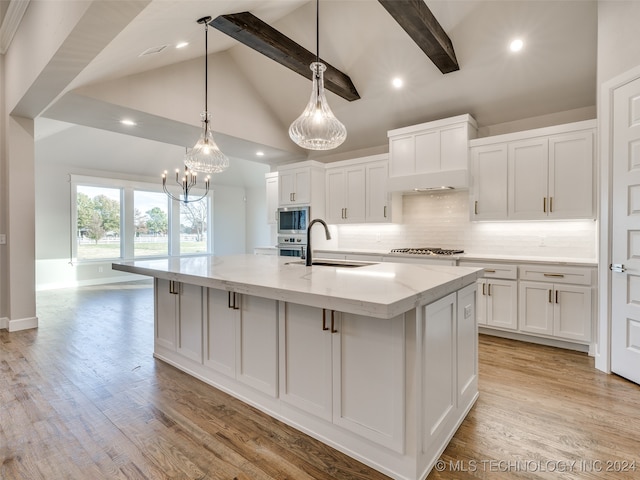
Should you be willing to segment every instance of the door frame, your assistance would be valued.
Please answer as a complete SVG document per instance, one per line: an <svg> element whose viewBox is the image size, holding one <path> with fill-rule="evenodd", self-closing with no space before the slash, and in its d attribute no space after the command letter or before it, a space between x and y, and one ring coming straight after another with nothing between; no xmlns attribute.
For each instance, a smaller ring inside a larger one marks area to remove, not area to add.
<svg viewBox="0 0 640 480"><path fill-rule="evenodd" d="M627 84L640 78L640 65L639 65L603 83L600 88L598 122L599 150L599 211L598 234L599 243L598 254L598 315L595 360L595 368L611 374L611 309L611 273L608 267L612 262L612 229L613 155L613 98L615 90Z"/></svg>

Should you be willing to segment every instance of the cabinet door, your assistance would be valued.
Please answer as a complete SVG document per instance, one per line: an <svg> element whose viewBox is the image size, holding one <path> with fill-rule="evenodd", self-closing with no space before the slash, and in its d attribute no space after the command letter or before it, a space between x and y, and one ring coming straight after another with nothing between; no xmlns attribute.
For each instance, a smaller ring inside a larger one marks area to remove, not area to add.
<svg viewBox="0 0 640 480"><path fill-rule="evenodd" d="M501 220L507 218L507 195L508 173L507 148L506 144L497 144L471 148L472 183L471 208L471 220Z"/></svg>
<svg viewBox="0 0 640 480"><path fill-rule="evenodd" d="M547 335L553 335L554 299L554 286L550 283L532 282L520 281L519 319L519 327L521 331L526 332Z"/></svg>
<svg viewBox="0 0 640 480"><path fill-rule="evenodd" d="M441 170L440 129L415 134L415 173L422 173L437 172Z"/></svg>
<svg viewBox="0 0 640 480"><path fill-rule="evenodd" d="M585 287L554 284L554 320L553 335L562 338L587 342L591 341L592 323L591 294L591 288Z"/></svg>
<svg viewBox="0 0 640 480"><path fill-rule="evenodd" d="M203 308L202 287L194 285L182 283L178 283L179 289L177 314L178 326L178 335L177 352L186 357L201 364L203 360L203 350L202 346L203 338Z"/></svg>
<svg viewBox="0 0 640 480"><path fill-rule="evenodd" d="M309 204L311 201L311 173L309 168L302 168L294 171L295 179L295 185L293 201L294 204Z"/></svg>
<svg viewBox="0 0 640 480"><path fill-rule="evenodd" d="M478 325L482 325L483 326L487 325L487 303L486 288L487 280L481 279L477 281L476 302L476 316Z"/></svg>
<svg viewBox="0 0 640 480"><path fill-rule="evenodd" d="M548 206L547 201L548 171L548 140L544 138L533 139L510 143L508 147L509 167L509 198L508 215L510 219L543 219L547 217Z"/></svg>
<svg viewBox="0 0 640 480"><path fill-rule="evenodd" d="M345 192L345 170L342 168L331 168L326 170L326 175L325 179L326 185L326 216L327 223L336 224L345 223L345 209L346 205Z"/></svg>
<svg viewBox="0 0 640 480"><path fill-rule="evenodd" d="M361 165L357 165L352 167L345 167L345 219L347 223L365 223L365 182L366 178L365 171L365 166Z"/></svg>
<svg viewBox="0 0 640 480"><path fill-rule="evenodd" d="M389 159L390 171L390 176L394 177L401 176L411 175L415 173L415 141L413 135L408 135L395 138L390 138L390 155Z"/></svg>
<svg viewBox="0 0 640 480"><path fill-rule="evenodd" d="M423 446L431 445L436 438L440 438L450 427L451 418L456 412L457 389L456 378L457 341L456 336L457 307L456 294L453 293L423 308L422 320L423 324L421 335L418 339L417 353L420 357L423 373L420 395L423 401L418 405L423 405L422 425L419 431Z"/></svg>
<svg viewBox="0 0 640 480"><path fill-rule="evenodd" d="M404 314L389 320L336 312L336 332L332 335L333 376L333 423L372 441L398 452L402 452L404 441L404 415L405 397L404 381L405 377Z"/></svg>
<svg viewBox="0 0 640 480"><path fill-rule="evenodd" d="M280 343L279 361L280 369L280 379L279 386L280 398L285 402L328 421L332 421L332 368L330 320L330 314L323 309L291 303L283 303L280 308Z"/></svg>
<svg viewBox="0 0 640 480"><path fill-rule="evenodd" d="M240 318L236 325L236 378L240 381L271 396L277 396L277 301L249 295L236 295L236 304L240 312Z"/></svg>
<svg viewBox="0 0 640 480"><path fill-rule="evenodd" d="M205 347L204 364L209 367L230 377L235 378L236 373L236 326L239 320L239 312L231 307L233 292L209 288L207 292L207 312L205 326Z"/></svg>
<svg viewBox="0 0 640 480"><path fill-rule="evenodd" d="M514 330L518 329L517 293L517 281L507 280L492 279L487 281L486 289L487 315L487 325L500 328Z"/></svg>
<svg viewBox="0 0 640 480"><path fill-rule="evenodd" d="M294 203L295 183L296 178L294 171L290 170L287 171L279 172L278 179L279 200L279 204L285 206Z"/></svg>
<svg viewBox="0 0 640 480"><path fill-rule="evenodd" d="M457 385L458 385L457 400L458 406L468 404L477 392L478 378L478 332L476 320L476 286L472 284L464 288L457 292Z"/></svg>
<svg viewBox="0 0 640 480"><path fill-rule="evenodd" d="M391 222L391 210L389 204L389 194L387 190L388 166L387 161L369 163L366 167L366 180L365 197L366 201L365 212L365 222Z"/></svg>
<svg viewBox="0 0 640 480"><path fill-rule="evenodd" d="M558 218L594 218L594 212L594 179L593 130L554 136L549 139L549 217Z"/></svg>
<svg viewBox="0 0 640 480"><path fill-rule="evenodd" d="M154 338L155 348L160 347L175 351L176 349L177 324L176 319L177 311L177 295L170 292L170 281L162 279L156 278L154 286L155 306L155 333Z"/></svg>
<svg viewBox="0 0 640 480"><path fill-rule="evenodd" d="M469 137L469 126L465 123L448 128L442 129L440 133L440 168L443 170L466 170L468 167L469 151L468 147Z"/></svg>
<svg viewBox="0 0 640 480"><path fill-rule="evenodd" d="M279 205L278 176L274 175L266 178L266 216L267 224L276 224L278 219L277 214L277 210Z"/></svg>

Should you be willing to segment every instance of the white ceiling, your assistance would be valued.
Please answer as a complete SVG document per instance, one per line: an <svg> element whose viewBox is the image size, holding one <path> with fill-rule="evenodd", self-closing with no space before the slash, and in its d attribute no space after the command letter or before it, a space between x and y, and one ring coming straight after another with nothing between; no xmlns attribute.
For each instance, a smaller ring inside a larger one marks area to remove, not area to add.
<svg viewBox="0 0 640 480"><path fill-rule="evenodd" d="M332 154L385 145L387 130L464 113L472 113L481 127L596 105L597 2L593 1L461 0L425 0L451 39L460 65L460 71L443 75L376 0L320 0L320 56L350 76L361 96L360 100L348 102L330 93L328 97L332 110L348 129L347 142ZM203 31L194 21L201 16L250 11L311 51L315 51L315 2L307 0L154 0L75 78L68 90L157 68L203 56ZM209 35L209 54L227 50L285 130L302 110L310 94L310 81L211 28ZM248 139L229 155L251 155L257 146ZM516 55L508 52L508 44L513 37L521 37L525 43L523 51ZM168 44L168 48L156 55L139 57L145 49ZM406 86L401 90L394 90L390 83L393 76L402 76ZM181 51L172 47L179 41L189 41L190 45ZM288 154L300 154L294 144Z"/></svg>

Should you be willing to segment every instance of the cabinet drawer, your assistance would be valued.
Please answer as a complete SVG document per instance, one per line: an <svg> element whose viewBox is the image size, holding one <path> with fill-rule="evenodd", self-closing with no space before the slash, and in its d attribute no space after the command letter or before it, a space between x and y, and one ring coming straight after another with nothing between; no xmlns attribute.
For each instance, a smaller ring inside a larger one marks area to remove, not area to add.
<svg viewBox="0 0 640 480"><path fill-rule="evenodd" d="M484 278L517 279L518 269L516 265L506 265L498 264L467 261L460 261L458 266L464 266L480 268L484 268Z"/></svg>
<svg viewBox="0 0 640 480"><path fill-rule="evenodd" d="M568 284L587 285L592 285L593 268L585 267L575 267L547 265L520 265L519 270L521 280L526 280L548 282Z"/></svg>

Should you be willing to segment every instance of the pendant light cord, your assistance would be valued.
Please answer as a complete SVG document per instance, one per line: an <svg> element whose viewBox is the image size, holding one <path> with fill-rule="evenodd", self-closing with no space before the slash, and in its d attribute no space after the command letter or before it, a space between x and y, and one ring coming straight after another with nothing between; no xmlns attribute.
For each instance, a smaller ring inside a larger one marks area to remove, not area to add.
<svg viewBox="0 0 640 480"><path fill-rule="evenodd" d="M208 122L208 56L207 58L208 50L208 22L204 21L205 27L205 124L209 123Z"/></svg>

